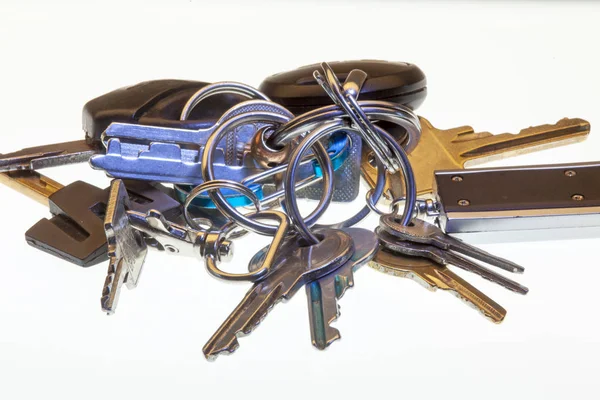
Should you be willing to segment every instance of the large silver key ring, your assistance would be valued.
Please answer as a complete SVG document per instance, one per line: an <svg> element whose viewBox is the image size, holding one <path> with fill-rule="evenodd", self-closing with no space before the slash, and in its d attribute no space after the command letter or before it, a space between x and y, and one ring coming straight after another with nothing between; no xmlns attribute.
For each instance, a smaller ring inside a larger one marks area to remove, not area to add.
<svg viewBox="0 0 600 400"><path fill-rule="evenodd" d="M289 117L263 111L256 111L241 114L230 118L215 130L206 143L202 156L201 166L202 176L205 181L210 181L215 179L213 166L214 152L225 133L240 125L255 122L262 122L276 124L282 124L289 121ZM219 190L209 191L209 195L221 213L245 228L256 233L266 235L275 235L278 227L256 221L242 214L229 204ZM321 166L323 173L324 190L321 200L316 208L306 220L316 221L326 210L332 198L333 192L333 167L327 151L321 143L315 143L313 150Z"/></svg>
<svg viewBox="0 0 600 400"><path fill-rule="evenodd" d="M314 244L318 243L319 239L313 234L299 212L295 190L293 185L300 161L307 150L324 135L330 134L332 130L339 129L335 122L324 125L316 129L302 140L292 153L285 180L285 204L287 213L299 234L306 240ZM404 206L404 212L401 223L405 226L410 222L416 201L416 184L413 170L404 149L394 140L394 138L381 128L376 126L376 133L393 147L395 151L402 155L399 161L404 178L405 186L405 191L407 199ZM378 186L381 186L378 192L382 190L383 185L381 173L380 168L378 168Z"/></svg>
<svg viewBox="0 0 600 400"><path fill-rule="evenodd" d="M260 99L270 101L268 97L256 89L248 85L237 82L218 82L206 86L200 89L191 96L186 103L183 108L180 116L180 120L186 120L189 116L192 110L200 103L204 100L214 95L225 94L235 94L244 96L250 99Z"/></svg>

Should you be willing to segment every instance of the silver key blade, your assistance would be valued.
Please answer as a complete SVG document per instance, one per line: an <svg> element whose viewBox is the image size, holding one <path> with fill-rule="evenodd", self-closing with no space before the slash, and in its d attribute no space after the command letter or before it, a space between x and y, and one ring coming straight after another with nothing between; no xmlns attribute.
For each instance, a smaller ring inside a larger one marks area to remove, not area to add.
<svg viewBox="0 0 600 400"><path fill-rule="evenodd" d="M316 245L282 250L281 255L274 262L273 271L262 280L254 284L244 298L202 349L208 360L214 359L220 354L231 354L239 347L238 336L250 334L266 316L272 307L282 300L289 300L302 286L331 272L343 265L352 255L354 250L352 239L349 235L339 230L323 230L324 239Z"/></svg>
<svg viewBox="0 0 600 400"><path fill-rule="evenodd" d="M382 245L391 250L403 254L411 256L425 257L443 265L452 265L476 274L509 290L522 294L528 293L528 288L499 274L448 250L444 250L434 246L407 241L400 240L381 229L377 229L377 234Z"/></svg>
<svg viewBox="0 0 600 400"><path fill-rule="evenodd" d="M513 273L523 273L525 268L513 262L491 254L474 246L468 244L445 233L435 225L419 219L414 219L410 226L403 226L399 221L398 216L391 214L387 214L380 217L380 227L390 234L403 240L435 246L444 250L452 250Z"/></svg>
<svg viewBox="0 0 600 400"><path fill-rule="evenodd" d="M369 230L358 228L347 228L342 230L351 236L355 247L354 254L343 266L331 273L306 285L311 335L313 345L321 350L325 349L334 341L341 338L340 331L330 325L339 317L339 306L337 302L344 294L347 289L354 286L353 273L374 257L378 248L378 239L375 233Z"/></svg>
<svg viewBox="0 0 600 400"><path fill-rule="evenodd" d="M117 305L121 287L126 280L127 276L127 269L124 265L123 258L110 257L108 270L101 298L101 309L109 315L114 313Z"/></svg>
<svg viewBox="0 0 600 400"><path fill-rule="evenodd" d="M74 141L33 147L23 149L16 152L0 155L0 172L5 172L19 170L33 170L62 165L82 162L86 162L93 155L102 151L99 148L93 145L88 144L85 140Z"/></svg>
<svg viewBox="0 0 600 400"><path fill-rule="evenodd" d="M147 246L140 232L134 229L129 222L127 210L130 206L129 199L124 183L120 180L114 180L111 184L111 189L106 209L104 228L106 233L110 260L109 268L103 291L101 303L104 311L110 314L114 313L122 284L125 283L130 290L137 286L147 251Z"/></svg>

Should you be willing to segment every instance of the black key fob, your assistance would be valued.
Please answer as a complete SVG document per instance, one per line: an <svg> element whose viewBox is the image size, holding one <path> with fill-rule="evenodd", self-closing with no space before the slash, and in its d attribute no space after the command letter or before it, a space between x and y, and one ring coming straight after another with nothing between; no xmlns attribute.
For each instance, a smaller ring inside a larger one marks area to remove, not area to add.
<svg viewBox="0 0 600 400"><path fill-rule="evenodd" d="M427 94L425 74L416 65L402 62L395 62L372 60L333 62L329 63L339 80L343 82L351 70L356 69L363 70L367 75L367 79L363 86L359 96L359 100L382 100L402 104L414 109L420 106ZM313 72L321 69L320 64L312 64L294 70L273 75L265 79L258 88L272 100L284 106L296 115L334 103L314 79Z"/></svg>
<svg viewBox="0 0 600 400"><path fill-rule="evenodd" d="M112 122L133 123L146 125L165 126L186 129L204 129L210 127L230 107L248 98L233 94L225 94L209 97L198 106L194 108L186 121L180 121L181 112L186 103L194 93L209 84L205 82L181 80L153 80L118 89L96 98L86 103L83 109L83 128L86 133L86 138L90 143L98 142L101 135Z"/></svg>

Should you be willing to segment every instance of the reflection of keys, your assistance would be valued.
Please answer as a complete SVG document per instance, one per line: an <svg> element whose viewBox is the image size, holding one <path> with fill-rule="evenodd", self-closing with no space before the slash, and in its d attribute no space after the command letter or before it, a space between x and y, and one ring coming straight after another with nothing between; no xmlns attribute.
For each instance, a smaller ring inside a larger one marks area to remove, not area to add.
<svg viewBox="0 0 600 400"><path fill-rule="evenodd" d="M409 155L416 179L418 194L432 193L433 172L437 170L456 169L463 169L470 161L486 162L493 159L515 155L550 147L572 143L586 138L590 130L590 124L586 121L578 118L572 119L565 118L552 125L542 125L523 129L517 134L506 133L494 135L488 132L475 133L471 127L466 126L445 130L435 129L427 119L419 117L422 129L421 137L418 145ZM388 199L403 197L401 174L389 174L385 194ZM376 168L371 165L369 153L363 153L363 158L361 164L362 171L370 186L374 187L376 180Z"/></svg>
<svg viewBox="0 0 600 400"><path fill-rule="evenodd" d="M441 265L422 257L411 257L380 248L375 257L369 264L374 269L396 276L405 277L415 281L432 291L439 289L449 291L481 312L487 318L495 323L499 323L506 317L506 310L498 304L457 275L445 266Z"/></svg>

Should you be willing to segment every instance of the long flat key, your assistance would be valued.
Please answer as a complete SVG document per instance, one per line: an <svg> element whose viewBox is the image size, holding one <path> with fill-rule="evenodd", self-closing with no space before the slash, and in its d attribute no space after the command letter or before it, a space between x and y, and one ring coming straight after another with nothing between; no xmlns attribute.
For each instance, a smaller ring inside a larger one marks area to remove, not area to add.
<svg viewBox="0 0 600 400"><path fill-rule="evenodd" d="M464 126L446 130L441 130L433 127L427 119L419 117L422 130L419 144L408 156L415 174L418 194L427 194L433 192L432 181L433 174L435 170L462 169L476 162L486 162L494 159L572 143L584 140L590 132L590 123L580 118L565 118L554 124L543 125L526 128L516 134L506 133L493 135L489 132L475 133L472 127ZM388 199L396 199L404 196L402 183L400 174L389 174L385 193ZM369 154L365 153L362 158L361 169L370 186L374 187L376 180L376 169L369 161Z"/></svg>
<svg viewBox="0 0 600 400"><path fill-rule="evenodd" d="M415 281L431 291L438 289L448 291L477 310L485 317L495 323L501 323L506 315L506 310L501 306L457 275L445 266L427 258L419 257L413 257L390 251L382 247L369 264L374 269L395 276L405 277Z"/></svg>
<svg viewBox="0 0 600 400"><path fill-rule="evenodd" d="M286 265L272 265L272 272L259 282L255 283L240 303L202 349L207 359L214 359L220 354L231 354L239 347L238 336L250 334L265 317L270 309L281 300L288 300L305 284L320 278L332 272L348 261L354 252L354 248L351 236L339 230L323 230L324 239L316 245L295 248L288 257L279 258L274 262Z"/></svg>
<svg viewBox="0 0 600 400"><path fill-rule="evenodd" d="M342 230L351 236L355 247L354 254L343 266L331 273L306 285L312 345L322 350L341 337L339 330L331 326L332 322L336 320L340 315L337 301L343 296L347 289L354 286L354 272L374 257L378 247L378 238L372 231L359 228L347 228Z"/></svg>
<svg viewBox="0 0 600 400"><path fill-rule="evenodd" d="M397 221L397 216L393 214L387 214L380 217L380 227L388 233L402 240L434 246L443 250L454 251L468 256L513 273L520 273L524 272L524 268L508 260L495 256L476 247L468 244L445 233L435 225L419 219L414 219L409 226L404 226Z"/></svg>
<svg viewBox="0 0 600 400"><path fill-rule="evenodd" d="M179 116L184 105L192 94L208 84L203 82L175 80L157 80L146 82L112 91L88 102L83 108L83 128L85 132L85 139L28 148L0 156L0 171L9 171L25 169L37 169L87 161L92 155L105 152L100 136L110 123L117 121L122 122L169 126L190 129L205 129L213 125L216 119L214 115L203 115L203 120L194 115L188 121L179 121ZM219 96L219 102L211 104L223 112L241 99L228 96Z"/></svg>
<svg viewBox="0 0 600 400"><path fill-rule="evenodd" d="M128 218L129 198L124 183L118 179L111 183L111 189L107 205L104 226L108 244L109 265L107 275L102 293L101 302L102 310L108 314L114 313L118 300L122 284L125 283L130 290L137 286L147 252L147 246L141 233L130 224Z"/></svg>
<svg viewBox="0 0 600 400"><path fill-rule="evenodd" d="M444 250L434 246L407 241L400 240L395 236L391 235L379 227L376 231L379 237L381 245L390 250L406 255L427 258L443 265L452 265L476 274L507 289L520 294L524 294L528 293L528 288L518 283L492 271L482 266L448 250Z"/></svg>

